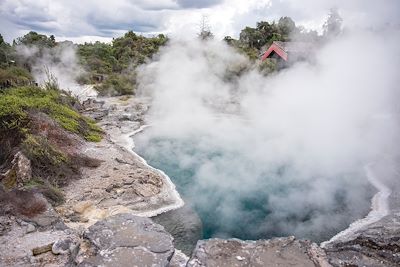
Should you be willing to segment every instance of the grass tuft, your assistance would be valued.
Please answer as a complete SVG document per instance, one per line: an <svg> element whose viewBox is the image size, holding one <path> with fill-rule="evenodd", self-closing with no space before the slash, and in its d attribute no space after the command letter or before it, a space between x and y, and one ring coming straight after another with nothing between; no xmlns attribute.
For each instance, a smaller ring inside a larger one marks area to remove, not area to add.
<svg viewBox="0 0 400 267"><path fill-rule="evenodd" d="M29 132L29 112L34 110L46 113L58 123L66 130L79 135L89 141L99 142L102 137L102 130L90 119L83 116L73 108L74 100L71 96L64 94L60 91L51 89L45 90L38 87L19 87L8 89L0 92L0 131L16 129L23 134Z"/></svg>

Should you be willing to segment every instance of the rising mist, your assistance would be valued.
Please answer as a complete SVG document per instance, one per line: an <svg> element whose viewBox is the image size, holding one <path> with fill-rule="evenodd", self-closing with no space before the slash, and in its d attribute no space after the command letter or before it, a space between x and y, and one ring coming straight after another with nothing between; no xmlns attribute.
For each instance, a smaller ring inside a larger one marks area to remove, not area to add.
<svg viewBox="0 0 400 267"><path fill-rule="evenodd" d="M198 41L172 40L167 47L162 49L155 61L145 66L140 73L140 93L153 96L152 110L147 121L153 126L136 141L146 150L145 156L151 159L171 159L174 167L192 172L193 180L186 197L200 211L212 207L218 215L214 220L214 227L224 229L220 232L216 231L215 236L230 236L225 230L232 228L239 222L246 226L248 238L290 234L322 241L368 212L373 191L364 170L366 165L383 157L392 158L398 156L399 128L398 112L400 53L398 46L400 40L399 29L394 27L378 30L367 27L361 29L357 25L357 30L347 26L343 34L325 44L318 50L312 63L303 62L277 73L265 77L250 66L246 59L232 48L220 41ZM259 209L249 209L243 204L247 201L259 201ZM255 222L260 209L268 212L261 222Z"/></svg>

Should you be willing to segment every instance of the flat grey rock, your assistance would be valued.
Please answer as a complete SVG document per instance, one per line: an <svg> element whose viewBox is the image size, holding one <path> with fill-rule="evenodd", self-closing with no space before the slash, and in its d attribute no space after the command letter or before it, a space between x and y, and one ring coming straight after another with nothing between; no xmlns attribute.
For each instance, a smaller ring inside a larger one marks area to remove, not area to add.
<svg viewBox="0 0 400 267"><path fill-rule="evenodd" d="M235 239L230 239L226 240L220 239L216 239L202 240L198 242L192 256L187 265L188 267L217 266L221 267L248 266L256 267L260 266L299 266L304 267L325 266L329 266L326 261L323 251L315 244L309 241L297 240L292 236L287 238L277 238L268 240L246 241Z"/></svg>
<svg viewBox="0 0 400 267"><path fill-rule="evenodd" d="M370 225L365 229L358 231L353 238L347 241L340 241L329 244L325 247L329 260L333 266L342 266L346 265L351 266L380 267L389 267L400 266L400 214L393 214L383 218L379 221Z"/></svg>
<svg viewBox="0 0 400 267"><path fill-rule="evenodd" d="M31 233L35 231L36 231L36 227L32 224L29 224L29 222L26 226L26 233Z"/></svg>
<svg viewBox="0 0 400 267"><path fill-rule="evenodd" d="M164 230L162 226L154 223L150 219L129 214L118 214L97 222L84 233L84 237L96 248L94 254L88 257L78 266L111 266L116 267L121 266L168 266L171 259L174 253L173 240L172 236Z"/></svg>
<svg viewBox="0 0 400 267"><path fill-rule="evenodd" d="M68 254L76 245L76 243L72 238L68 237L67 238L63 238L56 241L52 246L52 253L57 255L60 254Z"/></svg>
<svg viewBox="0 0 400 267"><path fill-rule="evenodd" d="M384 157L379 161L374 163L371 167L373 173L391 192L387 200L388 207L388 214L379 220L354 231L347 236L338 240L328 243L324 248L328 256L330 263L334 266L354 266L377 267L394 267L400 266L400 174L400 159L396 158L392 159Z"/></svg>

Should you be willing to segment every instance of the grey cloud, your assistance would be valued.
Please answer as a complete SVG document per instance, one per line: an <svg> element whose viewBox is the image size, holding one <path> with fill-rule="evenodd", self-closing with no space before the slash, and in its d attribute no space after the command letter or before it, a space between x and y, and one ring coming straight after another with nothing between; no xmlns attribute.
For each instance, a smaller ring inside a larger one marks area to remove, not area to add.
<svg viewBox="0 0 400 267"><path fill-rule="evenodd" d="M223 1L221 0L199 0L201 1L195 0L177 0L177 4L178 3L180 7L187 8L202 8L211 7L219 4Z"/></svg>
<svg viewBox="0 0 400 267"><path fill-rule="evenodd" d="M27 1L10 1L6 0L0 3L0 13L7 27L2 27L1 31L9 41L16 37L16 32L36 31L47 34L51 34L63 36L81 36L88 35L110 37L114 37L118 35L123 31L132 30L139 32L151 32L163 30L165 14L165 10L176 8L177 4L171 0L145 1L121 1L117 0L112 3L105 1L90 1L79 3L71 1L60 1L56 2L42 1L31 2Z"/></svg>
<svg viewBox="0 0 400 267"><path fill-rule="evenodd" d="M19 21L15 23L20 27L26 28L32 30L30 31L43 32L57 32L59 28L50 23L46 21L45 22L37 21L28 22L26 21Z"/></svg>
<svg viewBox="0 0 400 267"><path fill-rule="evenodd" d="M383 2L378 0L367 1L359 0L348 1L344 0L330 0L324 1L304 0L300 1L286 0L271 0L271 6L265 11L272 16L276 17L281 16L290 16L298 21L302 20L304 21L325 16L326 16L330 8L338 8L345 21L348 21L351 27L362 25L368 25L377 24L382 25L387 23L396 24L400 23L399 9L400 11L400 2L396 0L388 0Z"/></svg>
<svg viewBox="0 0 400 267"><path fill-rule="evenodd" d="M139 7L144 10L158 11L167 10L174 10L179 9L179 7L175 1L176 0L161 0L163 1L157 0L135 0L130 2L138 7Z"/></svg>
<svg viewBox="0 0 400 267"><path fill-rule="evenodd" d="M116 0L112 1L98 0L74 1L60 0L56 1L44 0L31 1L23 0L0 0L1 31L8 41L28 31L33 30L48 34L67 37L92 36L114 37L119 35L122 31L132 30L144 33L149 32L173 32L175 27L171 20L178 18L186 12L194 12L198 9L200 13L203 8L208 8L212 14L213 8L219 5L230 7L231 3L227 0L206 0L202 1L190 0ZM327 14L330 7L334 6L338 7L346 23L353 25L383 25L387 22L400 24L400 19L398 15L400 8L400 2L395 0L388 0L383 4L377 0L366 1L358 0L351 1L339 0L320 1L304 0L300 1L288 0L271 0L270 5L265 2L260 2L261 6L249 0L248 11L236 13L232 20L222 22L228 24L229 34L238 34L240 30L246 26L254 26L257 21L277 19L281 16L290 16L297 22L303 23L312 20L320 21ZM182 24L186 23L185 16L182 16Z"/></svg>
<svg viewBox="0 0 400 267"><path fill-rule="evenodd" d="M88 15L88 22L103 35L108 36L113 36L116 31L121 31L131 30L139 32L143 32L156 31L160 28L161 19L152 19L154 20L142 18L135 16L131 19L105 19L98 16L94 14ZM152 17L151 15L147 17Z"/></svg>

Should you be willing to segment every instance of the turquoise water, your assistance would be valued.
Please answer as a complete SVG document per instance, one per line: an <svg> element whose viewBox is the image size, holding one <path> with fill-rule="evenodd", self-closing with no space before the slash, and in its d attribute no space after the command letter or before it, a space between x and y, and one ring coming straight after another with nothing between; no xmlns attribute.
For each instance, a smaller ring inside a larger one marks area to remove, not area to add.
<svg viewBox="0 0 400 267"><path fill-rule="evenodd" d="M150 165L162 170L172 179L185 202L191 204L200 217L203 225L203 238L219 237L226 238L238 238L248 240L293 235L302 238L307 238L317 242L326 240L345 228L353 221L364 216L369 210L371 197L373 193L367 183L354 183L354 178L364 174L356 171L344 173L339 176L328 178L343 182L328 185L330 194L324 196L324 203L309 199L309 195L316 193L314 184L322 177L312 177L308 179L297 179L297 175L290 161L280 163L272 167L261 164L256 165L249 155L243 154L239 151L221 146L212 146L213 142L204 141L204 137L185 139L163 138L146 136L146 132L135 136L135 151L148 161ZM357 184L357 199L348 188ZM347 187L346 181L352 181Z"/></svg>

